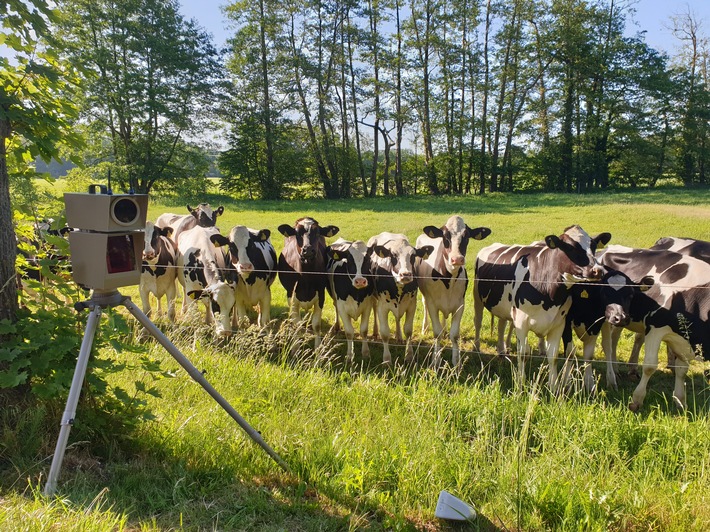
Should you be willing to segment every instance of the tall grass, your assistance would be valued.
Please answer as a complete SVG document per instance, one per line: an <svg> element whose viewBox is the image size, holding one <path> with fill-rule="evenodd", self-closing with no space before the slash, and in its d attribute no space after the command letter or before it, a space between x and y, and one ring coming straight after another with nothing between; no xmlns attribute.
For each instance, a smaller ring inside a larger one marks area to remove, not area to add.
<svg viewBox="0 0 710 532"><path fill-rule="evenodd" d="M443 488L475 506L479 515L471 530L706 530L710 524L710 391L697 363L688 378L689 411L679 414L669 402L672 378L663 370L652 379L644 411L634 416L625 406L634 384L623 379L619 392L604 390L592 398L582 391L580 374L574 371L570 390L558 397L547 392L545 366L534 359L525 385L514 386L510 360L494 355L492 334L486 329L483 353L470 352L472 324L470 300L464 319L464 336L469 348L461 373L445 367L436 372L428 367L429 335L420 336L418 361L408 366L396 350L393 368L381 367L381 350L373 349L372 359L345 365L342 338L328 336L317 351L303 327L285 321L285 297L277 283L274 289L277 322L268 331L251 328L220 344L203 325L157 323L204 374L291 467L292 475L280 470L157 344L150 354L176 374L157 383L162 396L151 400L157 421L144 423L127 443L73 441L67 455L58 497L47 501L37 492L46 472L61 413L2 412L0 530L321 530L447 530L453 528L433 517L437 496ZM220 224L225 231L235 223L270 228L276 249L281 247L275 227L309 213L325 224L340 224L343 237L364 239L383 230L403 231L413 240L424 225L443 224L449 213L461 213L469 224L491 226L494 236L469 248L469 267L479 247L493 241L528 242L577 222L591 233L610 230L616 243L645 246L668 234L709 239L710 219L707 193L672 193L664 202L661 195L572 197L563 199L538 195L432 200L240 204L224 202L226 210ZM121 375L118 384L130 391L137 375ZM179 208L153 204L150 215ZM131 357L128 350L110 356Z"/></svg>

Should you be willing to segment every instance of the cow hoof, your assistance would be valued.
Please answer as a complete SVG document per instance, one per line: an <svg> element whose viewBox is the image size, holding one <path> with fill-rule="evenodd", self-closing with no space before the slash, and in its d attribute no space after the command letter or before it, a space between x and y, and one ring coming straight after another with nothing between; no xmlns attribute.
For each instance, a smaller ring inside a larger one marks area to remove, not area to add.
<svg viewBox="0 0 710 532"><path fill-rule="evenodd" d="M684 411L686 410L686 407L680 399L675 396L673 396L673 401L675 405L679 410Z"/></svg>
<svg viewBox="0 0 710 532"><path fill-rule="evenodd" d="M635 413L637 413L639 410L641 405L631 402L628 406L629 410Z"/></svg>

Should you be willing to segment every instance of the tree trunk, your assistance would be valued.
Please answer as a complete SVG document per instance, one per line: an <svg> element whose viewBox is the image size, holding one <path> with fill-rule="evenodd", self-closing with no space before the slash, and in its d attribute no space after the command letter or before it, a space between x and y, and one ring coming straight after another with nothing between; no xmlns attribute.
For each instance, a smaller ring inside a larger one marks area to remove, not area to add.
<svg viewBox="0 0 710 532"><path fill-rule="evenodd" d="M491 22L491 0L487 0L485 29L484 32L484 48L483 52L484 64L484 78L481 123L482 130L481 133L481 139L479 179L480 194L485 194L486 174L486 138L488 133L487 120L487 113L489 90L489 82L490 70L488 54L489 35Z"/></svg>
<svg viewBox="0 0 710 532"><path fill-rule="evenodd" d="M7 140L10 136L11 130L9 119L0 119L0 126L0 320L15 320L18 307L15 266L16 252L16 243L12 220L12 210L10 200L10 194L9 177L7 165Z"/></svg>

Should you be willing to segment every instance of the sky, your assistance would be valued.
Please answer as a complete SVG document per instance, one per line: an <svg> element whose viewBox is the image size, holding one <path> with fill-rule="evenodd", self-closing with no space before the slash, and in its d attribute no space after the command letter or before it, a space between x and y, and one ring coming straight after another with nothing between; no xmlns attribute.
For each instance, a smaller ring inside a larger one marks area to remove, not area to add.
<svg viewBox="0 0 710 532"><path fill-rule="evenodd" d="M637 30L646 30L646 42L655 49L666 52L672 55L679 43L672 35L670 29L670 20L673 15L687 12L689 8L701 23L701 33L710 37L710 0L689 0L685 2L681 0L637 0L635 6L637 11L634 18L638 26L629 25L627 29L632 35ZM227 4L229 0L180 0L183 14L186 18L194 19L205 29L212 34L218 48L223 46L230 33L226 26L220 7Z"/></svg>

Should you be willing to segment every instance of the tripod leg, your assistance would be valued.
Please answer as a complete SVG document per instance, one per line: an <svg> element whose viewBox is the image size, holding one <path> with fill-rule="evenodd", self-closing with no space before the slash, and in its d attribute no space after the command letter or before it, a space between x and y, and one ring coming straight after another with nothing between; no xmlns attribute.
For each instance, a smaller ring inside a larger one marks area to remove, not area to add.
<svg viewBox="0 0 710 532"><path fill-rule="evenodd" d="M65 452L70 430L76 414L76 410L88 363L95 334L102 311L101 306L95 305L88 318L67 401L61 423L60 431L44 491L45 495L50 496L54 494Z"/></svg>
<svg viewBox="0 0 710 532"><path fill-rule="evenodd" d="M204 377L204 376L152 322L128 297L121 302L131 313L172 356L188 373L240 426L281 468L290 473L290 468L282 458L264 441L259 432L254 429Z"/></svg>

